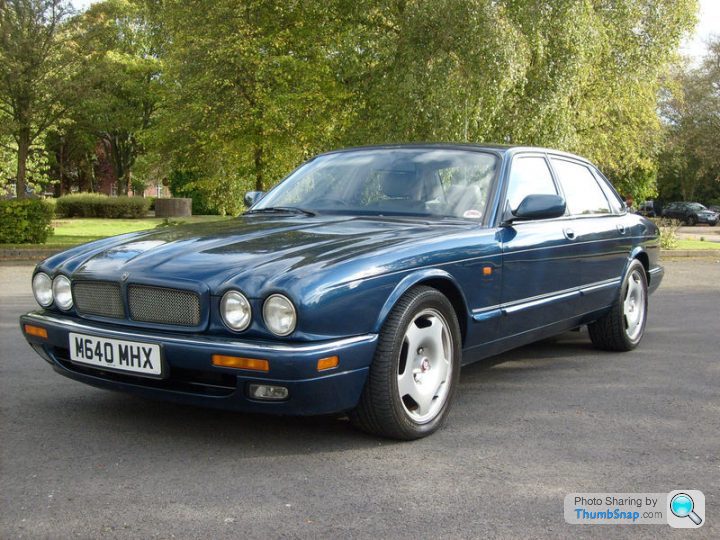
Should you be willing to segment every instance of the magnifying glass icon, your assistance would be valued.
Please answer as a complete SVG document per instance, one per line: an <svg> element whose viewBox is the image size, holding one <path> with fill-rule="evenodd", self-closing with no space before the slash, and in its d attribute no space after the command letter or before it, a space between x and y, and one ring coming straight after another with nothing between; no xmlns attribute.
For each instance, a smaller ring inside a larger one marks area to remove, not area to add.
<svg viewBox="0 0 720 540"><path fill-rule="evenodd" d="M680 518L689 517L696 525L700 525L702 523L702 519L694 511L694 501L690 496L684 493L678 493L671 499L670 506L671 511L676 517Z"/></svg>

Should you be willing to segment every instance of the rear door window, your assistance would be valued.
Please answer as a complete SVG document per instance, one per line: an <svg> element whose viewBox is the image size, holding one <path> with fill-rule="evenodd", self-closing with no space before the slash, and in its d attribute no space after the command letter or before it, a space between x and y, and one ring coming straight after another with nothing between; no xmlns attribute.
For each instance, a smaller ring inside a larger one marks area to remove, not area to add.
<svg viewBox="0 0 720 540"><path fill-rule="evenodd" d="M574 215L611 214L609 202L595 177L587 166L563 159L553 158L551 160L563 190L569 212Z"/></svg>

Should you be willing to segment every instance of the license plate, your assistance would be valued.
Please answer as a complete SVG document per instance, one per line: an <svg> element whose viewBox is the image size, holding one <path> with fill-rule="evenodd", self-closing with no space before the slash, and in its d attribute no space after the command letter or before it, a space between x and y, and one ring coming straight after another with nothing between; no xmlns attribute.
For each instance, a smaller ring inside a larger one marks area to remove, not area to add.
<svg viewBox="0 0 720 540"><path fill-rule="evenodd" d="M148 376L162 376L161 345L148 343L120 340L74 333L69 333L69 348L71 361L88 365L102 369L125 371Z"/></svg>

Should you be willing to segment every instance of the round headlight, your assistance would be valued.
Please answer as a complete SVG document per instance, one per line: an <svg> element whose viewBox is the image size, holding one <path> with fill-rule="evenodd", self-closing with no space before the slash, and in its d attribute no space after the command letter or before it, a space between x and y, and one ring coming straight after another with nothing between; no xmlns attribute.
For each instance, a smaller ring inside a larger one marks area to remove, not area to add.
<svg viewBox="0 0 720 540"><path fill-rule="evenodd" d="M55 303L61 310L68 310L73 307L73 302L71 288L71 282L65 275L58 275L53 281L53 285L52 287Z"/></svg>
<svg viewBox="0 0 720 540"><path fill-rule="evenodd" d="M33 293L36 300L41 306L46 307L50 306L53 301L52 282L50 278L47 274L40 272L33 277L32 284Z"/></svg>
<svg viewBox="0 0 720 540"><path fill-rule="evenodd" d="M250 325L252 315L250 303L244 295L237 291L229 291L222 297L220 310L223 321L229 328L235 331L241 331L246 329Z"/></svg>
<svg viewBox="0 0 720 540"><path fill-rule="evenodd" d="M263 317L266 325L270 331L279 336L285 336L293 332L296 326L297 320L297 316L295 308L290 300L284 296L278 294L274 294L267 298L263 307Z"/></svg>

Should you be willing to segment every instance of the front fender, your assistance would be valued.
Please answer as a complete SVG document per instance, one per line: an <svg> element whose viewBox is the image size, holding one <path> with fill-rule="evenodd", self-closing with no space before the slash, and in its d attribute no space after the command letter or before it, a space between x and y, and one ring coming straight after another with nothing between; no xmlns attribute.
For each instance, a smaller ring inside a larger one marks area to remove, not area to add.
<svg viewBox="0 0 720 540"><path fill-rule="evenodd" d="M381 309L376 322L373 328L373 333L379 333L389 314L397 302L408 290L414 286L425 282L439 280L445 281L448 285L452 286L462 302L462 308L467 316L468 309L466 299L462 289L455 278L449 273L441 269L433 268L428 268L411 272L398 282L394 289L388 297Z"/></svg>

